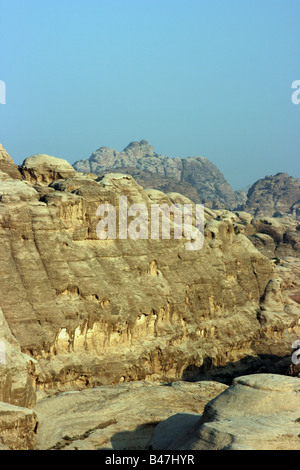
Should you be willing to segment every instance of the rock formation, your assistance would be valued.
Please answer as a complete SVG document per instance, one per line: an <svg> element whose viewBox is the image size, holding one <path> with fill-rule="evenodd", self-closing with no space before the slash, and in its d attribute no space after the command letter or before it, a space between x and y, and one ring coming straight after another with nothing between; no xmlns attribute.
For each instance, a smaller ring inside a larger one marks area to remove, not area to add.
<svg viewBox="0 0 300 470"><path fill-rule="evenodd" d="M101 176L108 172L119 172L129 174L144 188L151 188L160 190L167 193L175 191L185 195L195 203L205 203L207 207L215 209L238 209L252 214L256 217L266 216L273 217L280 217L290 215L300 221L300 180L290 176L286 173L278 173L274 176L267 176L251 185L244 190L234 191L216 166L204 157L172 158L155 153L153 147L143 140L139 142L132 142L121 152L105 147L101 147L92 154L89 159L76 161L73 165L77 171L87 173L91 172Z"/></svg>
<svg viewBox="0 0 300 470"><path fill-rule="evenodd" d="M291 215L300 221L300 179L290 176L286 173L278 173L274 176L267 176L253 184L248 191L246 203L242 207L242 209L255 215L255 217L267 216L272 217L281 217L285 215Z"/></svg>
<svg viewBox="0 0 300 470"><path fill-rule="evenodd" d="M113 173L100 177L78 173L64 161L42 155L26 159L18 171L23 179L11 177L9 171L0 173L0 305L0 338L6 345L6 362L1 364L0 399L13 406L31 409L35 406L36 394L45 393L51 395L70 390L78 390L133 381L164 381L193 380L217 378L229 384L234 376L260 371L284 372L287 368L292 341L299 337L299 305L292 297L298 285L291 277L290 265L277 264L253 245L252 237L265 223L256 221L247 213L205 209L204 247L193 252L186 249L187 239L99 239L96 230L99 220L97 209L100 204L109 203L118 209L120 196L127 196L128 207L135 203L144 204L150 213L152 203L183 204L192 202L179 193L165 194L157 190L145 190L129 175ZM33 447L37 429L36 416L32 414L25 420L30 429L30 442L17 445ZM292 243L297 228L292 225L289 229L290 250L286 258L290 257L298 242ZM134 146L129 149L133 158L140 155L140 146ZM5 446L7 433L3 431L0 440ZM283 236L282 247L288 241Z"/></svg>
<svg viewBox="0 0 300 470"><path fill-rule="evenodd" d="M240 377L234 380L232 385L206 405L203 415L199 417L190 414L174 415L166 421L157 426L149 445L152 449L179 450L299 450L300 446L299 438L300 420L299 405L300 379L269 374L254 375Z"/></svg>
<svg viewBox="0 0 300 470"><path fill-rule="evenodd" d="M215 382L204 382L189 383L185 382L163 383L154 383L142 381L113 385L106 385L79 392L67 392L54 397L40 399L34 409L39 421L39 427L37 435L37 449L42 450L52 449L83 450L109 449L120 450L139 450L146 449L155 428L159 423L167 419L177 412L198 414L203 413L205 404L226 389L226 385Z"/></svg>
<svg viewBox="0 0 300 470"><path fill-rule="evenodd" d="M36 448L36 439L38 424L37 415L33 410L26 408L0 402L0 450L32 450Z"/></svg>
<svg viewBox="0 0 300 470"><path fill-rule="evenodd" d="M18 169L17 165L15 165L13 160L4 148L2 144L0 144L0 172L1 180L3 180L9 177L13 179L21 179L21 175Z"/></svg>
<svg viewBox="0 0 300 470"><path fill-rule="evenodd" d="M131 142L122 152L118 152L111 148L102 147L92 153L89 159L76 161L73 166L77 171L86 173L91 172L101 176L106 172L117 172L131 174L144 189L150 188L161 190L168 193L175 191L181 193L197 203L205 203L212 207L220 207L233 208L244 201L244 197L235 192L215 165L204 157L172 158L155 153L153 147L145 140L138 142Z"/></svg>
<svg viewBox="0 0 300 470"><path fill-rule="evenodd" d="M60 179L71 177L75 174L75 171L71 165L65 160L50 156L46 155L35 155L25 159L20 169L24 179L29 181L32 183L43 183L48 184L55 180Z"/></svg>

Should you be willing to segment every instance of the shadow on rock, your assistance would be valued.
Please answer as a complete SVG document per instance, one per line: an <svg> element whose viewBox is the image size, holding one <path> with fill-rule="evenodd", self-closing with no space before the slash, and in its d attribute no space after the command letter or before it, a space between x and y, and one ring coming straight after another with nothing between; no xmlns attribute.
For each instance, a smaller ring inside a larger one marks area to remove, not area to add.
<svg viewBox="0 0 300 470"><path fill-rule="evenodd" d="M112 445L112 450L143 450L147 449L148 444L152 437L154 431L156 427L160 422L158 421L154 421L137 426L135 430L131 431L125 431L116 433L112 436L110 440ZM106 450L104 449L98 449L101 450Z"/></svg>
<svg viewBox="0 0 300 470"><path fill-rule="evenodd" d="M212 380L221 382L227 385L231 385L233 379L239 376L262 373L271 373L285 375L289 375L289 370L291 363L291 355L285 356L284 357L268 354L260 354L256 356L247 356L239 361L227 363L225 366L214 366L212 358L208 357L204 359L203 365L199 367L193 364L189 366L183 371L182 378L183 381L193 382L205 380Z"/></svg>

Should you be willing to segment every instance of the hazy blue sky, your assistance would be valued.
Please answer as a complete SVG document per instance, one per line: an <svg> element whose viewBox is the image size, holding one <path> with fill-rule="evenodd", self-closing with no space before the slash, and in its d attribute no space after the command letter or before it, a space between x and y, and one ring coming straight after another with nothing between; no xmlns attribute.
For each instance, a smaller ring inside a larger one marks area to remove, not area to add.
<svg viewBox="0 0 300 470"><path fill-rule="evenodd" d="M300 79L300 0L0 0L0 79L6 83L6 105L0 105L0 141L19 165L29 155L43 153L67 159L71 163L79 159L88 158L95 149L105 145L121 151L130 141L147 139L157 153L170 156L203 156L215 163L235 190L263 177L283 171L300 178L299 157L300 105L291 104L292 82Z"/></svg>

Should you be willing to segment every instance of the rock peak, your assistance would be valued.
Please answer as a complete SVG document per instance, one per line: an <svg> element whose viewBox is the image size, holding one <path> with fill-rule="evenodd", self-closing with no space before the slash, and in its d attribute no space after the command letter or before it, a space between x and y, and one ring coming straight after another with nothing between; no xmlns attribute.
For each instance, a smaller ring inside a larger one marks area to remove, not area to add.
<svg viewBox="0 0 300 470"><path fill-rule="evenodd" d="M127 145L123 151L128 154L132 154L136 157L138 158L147 155L153 155L154 153L153 146L149 145L148 141L143 139L139 142L135 141L133 141Z"/></svg>
<svg viewBox="0 0 300 470"><path fill-rule="evenodd" d="M13 159L10 156L2 144L0 142L0 161L12 164L14 163Z"/></svg>
<svg viewBox="0 0 300 470"><path fill-rule="evenodd" d="M19 173L17 165L16 165L11 157L3 146L4 145L0 144L0 171L2 175L1 179L6 179L7 175L11 178L16 179L20 179L21 177L20 173Z"/></svg>

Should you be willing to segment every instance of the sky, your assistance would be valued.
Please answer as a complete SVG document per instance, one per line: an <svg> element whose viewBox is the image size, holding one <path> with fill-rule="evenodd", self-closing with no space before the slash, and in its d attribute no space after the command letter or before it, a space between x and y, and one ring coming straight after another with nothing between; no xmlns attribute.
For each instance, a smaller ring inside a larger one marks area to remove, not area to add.
<svg viewBox="0 0 300 470"><path fill-rule="evenodd" d="M0 104L0 141L18 165L29 156L42 153L66 159L72 164L77 160L89 158L93 151L104 145L121 151L132 141L147 140L157 153L171 157L202 156L214 163L234 189L240 189L266 176L282 171L300 178L299 152L300 106L292 103L292 82L300 79L300 0L0 0L0 80L5 83L6 97L5 104Z"/></svg>

